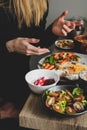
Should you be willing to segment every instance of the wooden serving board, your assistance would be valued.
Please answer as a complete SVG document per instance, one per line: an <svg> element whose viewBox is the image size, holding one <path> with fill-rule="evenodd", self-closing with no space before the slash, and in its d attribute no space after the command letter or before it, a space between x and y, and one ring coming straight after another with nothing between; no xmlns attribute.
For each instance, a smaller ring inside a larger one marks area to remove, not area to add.
<svg viewBox="0 0 87 130"><path fill-rule="evenodd" d="M36 95L32 93L31 93L26 102L24 106L19 115L19 125L22 127L35 129L40 130L87 130L87 113L84 114L74 118L64 117L62 118L52 114L45 110L42 104L41 99L41 95Z"/></svg>

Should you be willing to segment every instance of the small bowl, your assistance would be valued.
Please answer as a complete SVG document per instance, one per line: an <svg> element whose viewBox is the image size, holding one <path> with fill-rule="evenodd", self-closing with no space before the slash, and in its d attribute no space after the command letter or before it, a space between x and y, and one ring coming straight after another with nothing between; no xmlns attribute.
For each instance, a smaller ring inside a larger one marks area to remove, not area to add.
<svg viewBox="0 0 87 130"><path fill-rule="evenodd" d="M81 47L81 52L85 53L86 55L87 53L87 35L77 35L79 36L75 36L74 39L76 41L82 45L80 45Z"/></svg>
<svg viewBox="0 0 87 130"><path fill-rule="evenodd" d="M87 35L77 35L79 36L75 36L74 39L79 42L83 43L87 43Z"/></svg>
<svg viewBox="0 0 87 130"><path fill-rule="evenodd" d="M75 48L74 47L74 41L71 39L63 39L55 41L55 46L61 49L65 49L66 50Z"/></svg>
<svg viewBox="0 0 87 130"><path fill-rule="evenodd" d="M87 84L87 70L82 71L79 75L80 79L82 83Z"/></svg>
<svg viewBox="0 0 87 130"><path fill-rule="evenodd" d="M67 78L69 80L74 81L79 79L79 75L77 74L75 74L71 73L73 74L68 74L64 77Z"/></svg>
<svg viewBox="0 0 87 130"><path fill-rule="evenodd" d="M45 90L56 85L60 79L59 75L57 75L57 73L51 70L41 69L36 69L34 70L33 70L29 72L25 75L25 79L30 89L35 93L40 94L44 92L42 91L46 91ZM36 81L41 78L42 77L43 77L47 79L54 79L55 82L49 85L39 86L41 85L37 86L39 85L35 85L35 81Z"/></svg>

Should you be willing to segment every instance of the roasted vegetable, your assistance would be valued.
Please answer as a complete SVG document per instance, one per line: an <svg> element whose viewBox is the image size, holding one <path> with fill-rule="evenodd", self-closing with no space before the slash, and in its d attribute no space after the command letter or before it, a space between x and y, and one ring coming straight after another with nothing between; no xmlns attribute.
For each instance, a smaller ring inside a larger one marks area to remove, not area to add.
<svg viewBox="0 0 87 130"><path fill-rule="evenodd" d="M58 104L54 104L52 107L54 111L61 113L63 113L62 106L61 106Z"/></svg>
<svg viewBox="0 0 87 130"><path fill-rule="evenodd" d="M75 114L76 112L72 107L68 106L66 108L66 113L70 115L71 114Z"/></svg>
<svg viewBox="0 0 87 130"><path fill-rule="evenodd" d="M48 107L52 106L55 102L55 97L48 97L46 100L46 106Z"/></svg>
<svg viewBox="0 0 87 130"><path fill-rule="evenodd" d="M78 113L79 112L84 110L84 107L82 103L80 102L75 102L73 105L74 111L75 109Z"/></svg>

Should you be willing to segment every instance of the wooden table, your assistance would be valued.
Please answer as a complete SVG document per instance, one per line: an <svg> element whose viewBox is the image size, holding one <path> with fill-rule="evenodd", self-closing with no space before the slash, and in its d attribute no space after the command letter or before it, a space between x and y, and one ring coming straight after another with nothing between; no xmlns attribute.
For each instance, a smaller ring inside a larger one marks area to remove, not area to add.
<svg viewBox="0 0 87 130"><path fill-rule="evenodd" d="M19 125L22 127L31 128L39 130L87 130L87 113L86 113L83 115L77 117L71 118L60 118L60 117L49 114L44 108L43 110L43 106L41 100L41 96L36 95L32 93L31 93L26 102L21 112L20 111L19 120Z"/></svg>

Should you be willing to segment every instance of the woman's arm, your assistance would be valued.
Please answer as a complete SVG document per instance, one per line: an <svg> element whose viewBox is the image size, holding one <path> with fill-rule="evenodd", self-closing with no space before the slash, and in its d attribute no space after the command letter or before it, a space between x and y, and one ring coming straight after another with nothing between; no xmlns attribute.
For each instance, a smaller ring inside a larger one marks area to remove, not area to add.
<svg viewBox="0 0 87 130"><path fill-rule="evenodd" d="M71 31L75 29L75 26L80 26L84 23L80 22L74 22L65 20L65 17L68 13L68 11L65 11L55 20L54 21L45 31L43 36L42 37L42 42L41 40L42 44L42 47L44 44L47 48L48 47L53 43L54 43L55 40L60 36L67 36Z"/></svg>
<svg viewBox="0 0 87 130"><path fill-rule="evenodd" d="M9 52L18 53L23 54L28 56L29 55L39 55L45 53L49 51L48 49L44 48L43 49L39 47L35 47L34 45L39 42L39 39L35 38L26 38L26 31L23 36L22 38L21 33L21 31L18 31L21 29L18 29L15 21L14 20L14 24L13 25L11 19L12 17L7 14L6 14L5 10L0 8L0 18L3 18L0 21L0 52L3 54L9 54ZM28 30L27 28L26 26L26 30Z"/></svg>

